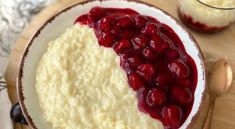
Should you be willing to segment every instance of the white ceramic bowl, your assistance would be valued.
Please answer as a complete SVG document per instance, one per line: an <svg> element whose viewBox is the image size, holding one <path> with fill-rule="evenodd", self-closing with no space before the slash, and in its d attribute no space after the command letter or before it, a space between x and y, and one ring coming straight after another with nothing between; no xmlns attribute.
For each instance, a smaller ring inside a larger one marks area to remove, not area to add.
<svg viewBox="0 0 235 129"><path fill-rule="evenodd" d="M202 102L202 98L204 94L205 86L205 69L202 54L196 42L192 36L173 18L161 10L151 5L140 2L115 0L109 1L105 1L94 1L79 3L67 8L54 16L45 23L37 32L32 38L29 43L22 57L18 76L17 85L17 92L19 100L20 105L22 109L24 115L30 127L34 129L51 129L50 125L42 118L41 111L39 107L39 103L34 85L35 85L35 76L37 65L40 59L47 49L48 42L58 37L69 27L73 25L75 19L80 15L88 12L92 7L97 6L105 7L126 8L130 8L135 10L142 14L151 16L157 19L161 22L166 24L172 28L176 32L183 43L187 52L194 60L196 64L198 75L197 81L197 85L194 96L195 100L194 101L192 110L190 114L187 119L180 128L184 129L188 127L193 123L192 120L196 115L199 110L200 106Z"/></svg>

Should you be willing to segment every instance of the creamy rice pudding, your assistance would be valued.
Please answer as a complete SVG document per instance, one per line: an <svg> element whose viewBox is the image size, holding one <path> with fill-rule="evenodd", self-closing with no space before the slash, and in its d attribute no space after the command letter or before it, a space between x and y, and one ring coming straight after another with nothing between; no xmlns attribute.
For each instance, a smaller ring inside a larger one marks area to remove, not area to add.
<svg viewBox="0 0 235 129"><path fill-rule="evenodd" d="M195 63L191 57L187 54L181 41L175 32L168 26L149 16L142 15L131 9L123 9L94 7L86 14L80 16L76 19L75 24L66 31L63 35L49 43L47 52L43 56L39 63L36 75L36 88L44 118L56 129L110 129L114 128L119 129L156 129L160 128L173 129L179 128L187 118L191 111L194 100L194 93L196 86L197 75Z"/></svg>

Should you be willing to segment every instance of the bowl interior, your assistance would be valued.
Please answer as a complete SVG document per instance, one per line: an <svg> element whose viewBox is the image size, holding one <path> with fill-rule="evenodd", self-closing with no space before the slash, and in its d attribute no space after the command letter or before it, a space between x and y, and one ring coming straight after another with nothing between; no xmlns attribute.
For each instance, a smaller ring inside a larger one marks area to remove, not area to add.
<svg viewBox="0 0 235 129"><path fill-rule="evenodd" d="M43 129L52 128L45 121L42 117L40 108L39 107L39 103L34 85L35 85L35 77L37 65L40 59L47 49L48 42L58 37L69 27L73 25L73 23L77 16L88 12L92 7L97 6L107 7L124 8L130 8L136 10L142 14L151 16L157 19L161 22L166 24L172 28L176 32L183 43L187 52L194 60L196 64L198 74L197 87L195 91L194 98L195 98L193 107L191 112L188 118L180 128L186 128L191 121L193 117L197 112L200 105L205 84L205 71L203 63L201 54L195 42L185 30L171 17L166 14L160 10L145 4L135 2L127 1L113 0L111 1L94 1L76 5L63 11L54 17L49 20L34 36L30 42L27 48L21 61L21 69L19 73L17 90L19 99L24 97L24 100L20 102L21 107L24 108L23 112L27 117L28 122L33 125L30 126L33 127L35 126L39 129Z"/></svg>

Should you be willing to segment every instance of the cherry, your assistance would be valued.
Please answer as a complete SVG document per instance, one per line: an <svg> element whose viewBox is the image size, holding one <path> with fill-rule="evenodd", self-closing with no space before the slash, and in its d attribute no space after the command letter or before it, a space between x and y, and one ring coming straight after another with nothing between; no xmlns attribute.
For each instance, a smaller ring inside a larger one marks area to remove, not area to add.
<svg viewBox="0 0 235 129"><path fill-rule="evenodd" d="M151 39L152 42L161 43L163 42L163 37L162 39L161 35L153 35L152 34Z"/></svg>
<svg viewBox="0 0 235 129"><path fill-rule="evenodd" d="M93 8L92 8L88 14L88 17L91 22L95 22L98 21L98 20L106 15L106 12L102 9L104 8L99 7L95 7Z"/></svg>
<svg viewBox="0 0 235 129"><path fill-rule="evenodd" d="M157 112L159 111L151 110L150 112L150 116L153 118L157 119L161 121L163 121L163 120L162 116Z"/></svg>
<svg viewBox="0 0 235 129"><path fill-rule="evenodd" d="M124 16L118 19L117 24L119 27L124 28L128 28L133 26L134 24L131 18L132 17L130 17L126 15L127 16Z"/></svg>
<svg viewBox="0 0 235 129"><path fill-rule="evenodd" d="M110 17L105 17L101 19L99 25L100 23L100 27L101 31L111 31L113 27L116 22L116 20L114 18Z"/></svg>
<svg viewBox="0 0 235 129"><path fill-rule="evenodd" d="M189 88L192 88L190 87L190 83L191 83L189 78L184 78L182 79L178 79L176 83L178 83L176 84L182 87Z"/></svg>
<svg viewBox="0 0 235 129"><path fill-rule="evenodd" d="M162 88L162 89L166 89L167 90L172 81L172 78L169 74L165 73L162 73L158 74L155 80L156 82L156 86L158 86Z"/></svg>
<svg viewBox="0 0 235 129"><path fill-rule="evenodd" d="M115 37L112 33L108 32L104 32L102 33L98 36L98 40L100 45L106 47L110 47L114 44L115 40Z"/></svg>
<svg viewBox="0 0 235 129"><path fill-rule="evenodd" d="M193 101L193 96L191 91L189 90L191 89L181 87L179 86L174 86L171 90L171 99L173 100L179 104L183 106L187 105L188 104Z"/></svg>
<svg viewBox="0 0 235 129"><path fill-rule="evenodd" d="M145 36L141 35L137 35L139 36L135 37L131 40L133 44L135 49L143 48L147 46L149 43L149 39Z"/></svg>
<svg viewBox="0 0 235 129"><path fill-rule="evenodd" d="M148 21L146 17L141 15L137 15L134 20L135 20L135 25L139 28L140 28L144 27L147 22Z"/></svg>
<svg viewBox="0 0 235 129"><path fill-rule="evenodd" d="M149 114L151 117L159 120L162 121L162 124L165 125L164 121L161 114L162 110L162 107L161 106L157 106L153 107L149 106L149 108L152 110L149 110Z"/></svg>
<svg viewBox="0 0 235 129"><path fill-rule="evenodd" d="M152 64L146 63L147 64L143 64L139 66L138 65L137 72L138 74L147 81L149 81L153 79L156 72L155 69Z"/></svg>
<svg viewBox="0 0 235 129"><path fill-rule="evenodd" d="M84 24L85 25L90 24L90 22L87 15L83 15L79 17L75 20L75 23L79 22L80 24Z"/></svg>
<svg viewBox="0 0 235 129"><path fill-rule="evenodd" d="M148 114L149 114L150 110L151 112L149 105L143 100L139 100L138 103L138 109L142 112Z"/></svg>
<svg viewBox="0 0 235 129"><path fill-rule="evenodd" d="M166 100L166 96L164 92L165 91L163 91L159 88L154 88L150 89L150 90L147 96L146 101L149 106L160 106L164 104Z"/></svg>
<svg viewBox="0 0 235 129"><path fill-rule="evenodd" d="M157 35L153 35L155 36L152 36L152 40L150 42L150 46L156 53L160 54L165 50L169 48L170 48L170 44L169 43L164 41L165 40L161 39L163 38Z"/></svg>
<svg viewBox="0 0 235 129"><path fill-rule="evenodd" d="M180 57L179 52L175 49L168 49L165 53L166 60L169 62L177 59Z"/></svg>
<svg viewBox="0 0 235 129"><path fill-rule="evenodd" d="M160 32L161 33L166 35L170 33L172 31L170 30L169 30L167 26L163 25L160 25L158 28L158 29Z"/></svg>
<svg viewBox="0 0 235 129"><path fill-rule="evenodd" d="M132 31L128 30L124 30L122 31L118 34L121 39L131 39L131 37L133 37L135 33Z"/></svg>
<svg viewBox="0 0 235 129"><path fill-rule="evenodd" d="M183 118L183 112L181 108L175 105L171 105L164 107L162 111L162 115L165 122L168 128L175 129L177 129L180 125L181 122Z"/></svg>
<svg viewBox="0 0 235 129"><path fill-rule="evenodd" d="M152 60L156 59L156 54L148 47L147 47L143 50L143 54L146 59L154 61Z"/></svg>
<svg viewBox="0 0 235 129"><path fill-rule="evenodd" d="M141 88L138 90L137 91L138 105L139 110L144 113L148 114L151 110L150 111L150 107L146 102L146 96L148 92L144 87L142 88Z"/></svg>
<svg viewBox="0 0 235 129"><path fill-rule="evenodd" d="M115 52L119 54L121 52L126 49L128 49L132 47L131 42L130 44L129 40L124 40L126 39L122 40L121 40L116 43L114 47Z"/></svg>
<svg viewBox="0 0 235 129"><path fill-rule="evenodd" d="M162 59L160 58L156 58L156 61L151 64L155 65L153 66L159 70L159 72L165 72L169 69L166 69L166 65L165 62L161 61L158 61Z"/></svg>
<svg viewBox="0 0 235 129"><path fill-rule="evenodd" d="M118 27L117 26L113 27L113 29L111 31L111 33L117 36L121 33L121 29Z"/></svg>
<svg viewBox="0 0 235 129"><path fill-rule="evenodd" d="M184 78L188 77L189 73L190 75L190 71L189 67L182 61L180 60L176 60L168 64L168 67L171 72L178 78Z"/></svg>
<svg viewBox="0 0 235 129"><path fill-rule="evenodd" d="M156 35L158 32L157 27L155 23L147 23L145 27L143 28L141 32L146 35L153 36L151 35Z"/></svg>
<svg viewBox="0 0 235 129"><path fill-rule="evenodd" d="M127 61L129 65L132 69L134 69L138 66L143 63L143 61L139 56L135 55L127 59Z"/></svg>
<svg viewBox="0 0 235 129"><path fill-rule="evenodd" d="M143 87L144 87L144 82L141 77L137 74L135 73L133 73L128 76L128 81L129 85L134 89L132 90L137 90Z"/></svg>

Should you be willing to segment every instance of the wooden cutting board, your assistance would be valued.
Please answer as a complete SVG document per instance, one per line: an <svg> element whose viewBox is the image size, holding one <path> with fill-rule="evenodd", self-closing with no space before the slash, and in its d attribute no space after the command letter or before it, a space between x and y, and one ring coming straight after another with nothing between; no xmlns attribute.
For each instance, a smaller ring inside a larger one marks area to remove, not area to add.
<svg viewBox="0 0 235 129"><path fill-rule="evenodd" d="M8 87L8 91L10 99L13 104L18 101L16 95L16 80L20 59L27 44L30 39L40 26L50 17L69 5L76 3L83 0L57 0L55 3L41 11L41 13L34 17L32 21L26 28L21 35L14 47L10 56L10 60L8 66L5 77L7 81ZM217 58L224 57L228 58L231 63L233 71L235 71L235 23L233 25L221 32L214 34L209 34L199 33L189 29L192 33L198 42L204 54L212 56L213 58ZM212 124L211 129L231 129L235 128L235 122L233 121L235 118L235 85L233 80L233 85L230 90L227 94L220 97L216 100L213 118L212 119ZM179 19L177 13L177 0L143 0L156 6L166 11L172 15ZM20 124L15 124L15 129L28 129L28 127Z"/></svg>

